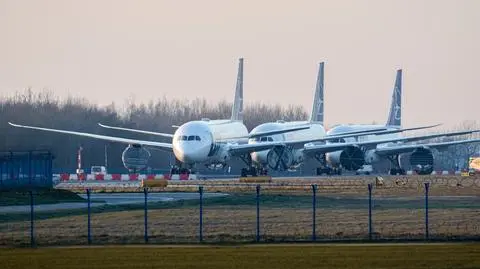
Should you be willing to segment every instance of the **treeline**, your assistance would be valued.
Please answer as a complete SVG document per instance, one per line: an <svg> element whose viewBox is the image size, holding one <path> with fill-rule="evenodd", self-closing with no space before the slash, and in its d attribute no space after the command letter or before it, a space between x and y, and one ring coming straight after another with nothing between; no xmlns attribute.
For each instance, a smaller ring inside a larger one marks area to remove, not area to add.
<svg viewBox="0 0 480 269"><path fill-rule="evenodd" d="M480 156L480 143L469 143L449 147L436 152L435 157L435 161L436 169L442 169L451 170L456 168L460 169L464 168L468 168L468 158L474 156ZM449 137L442 137L428 140L429 143L437 143L470 139L480 139L480 133L477 132L466 135ZM480 123L476 121L464 121L459 123L456 127L446 131L449 132L458 132L468 130L480 130ZM435 132L429 132L432 133L440 133L440 131Z"/></svg>
<svg viewBox="0 0 480 269"><path fill-rule="evenodd" d="M170 133L176 131L171 125L179 125L191 120L198 120L202 118L219 119L228 119L231 115L231 103L224 101L213 103L209 102L205 99L184 100L161 98L146 103L138 104L128 100L124 106L120 107L113 103L103 107L91 103L83 98L72 97L61 99L49 91L35 92L27 90L7 97L3 97L0 102L0 151L14 151L42 149L50 149L55 155L54 167L66 169L73 171L77 166L77 149L82 146L82 166L87 168L93 165L101 165L105 163L105 146L108 158L108 166L109 170L126 171L121 160L121 153L127 145L69 135L59 134L11 127L8 122L52 128L146 140L153 140L162 141L161 137L150 135L137 134L106 129L98 126L97 122L115 126ZM302 106L290 106L286 108L276 105L268 105L257 103L245 106L244 121L249 131L260 123L281 119L288 120L303 120L307 119L307 113ZM150 162L151 168L168 168L174 161L173 155L160 151L151 151L152 155Z"/></svg>
<svg viewBox="0 0 480 269"><path fill-rule="evenodd" d="M82 98L71 97L63 99L57 97L50 91L35 92L28 90L0 99L0 151L16 151L42 149L50 149L56 157L53 168L72 171L77 168L77 150L81 145L83 167L87 168L93 165L103 165L105 161L105 148L108 156L108 167L110 171L126 172L121 160L121 154L126 145L82 137L9 127L8 122L83 132L145 140L167 141L158 136L131 133L106 129L98 126L98 122L115 126L170 133L176 131L171 125L179 125L188 121L204 118L217 119L226 119L231 117L231 103L224 101L212 104L205 99L184 100L161 98L140 105L130 100L120 107L113 103L107 106L97 106ZM256 103L245 106L244 122L249 130L262 123L282 119L287 121L292 120L307 120L307 113L302 106L290 106L286 108L278 105L268 105ZM449 147L446 151L436 152L435 169L453 169L457 164L460 168L467 166L468 157L480 154L480 144L476 143ZM151 151L152 157L149 163L152 168L166 169L175 162L173 155L160 151ZM460 123L455 129L445 131L473 130L480 129L480 124L474 121ZM458 137L446 137L430 140L427 142L443 142L461 139L480 138L479 133L470 135ZM241 161L232 161L233 166L240 169ZM314 171L313 167L305 167L304 171ZM404 168L408 169L407 163L403 162ZM422 134L432 133L432 131L426 131Z"/></svg>

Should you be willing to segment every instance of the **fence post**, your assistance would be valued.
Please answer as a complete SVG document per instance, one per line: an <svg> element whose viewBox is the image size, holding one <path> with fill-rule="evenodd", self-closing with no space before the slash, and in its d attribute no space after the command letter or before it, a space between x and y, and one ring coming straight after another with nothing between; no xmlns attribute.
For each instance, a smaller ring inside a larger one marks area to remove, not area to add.
<svg viewBox="0 0 480 269"><path fill-rule="evenodd" d="M145 186L144 191L144 237L145 243L148 243L148 208L147 204L148 200L147 196L148 192L147 188Z"/></svg>
<svg viewBox="0 0 480 269"><path fill-rule="evenodd" d="M29 184L31 187L32 183L32 153L33 152L29 151L28 158L28 166L29 180Z"/></svg>
<svg viewBox="0 0 480 269"><path fill-rule="evenodd" d="M317 185L313 184L312 185L312 241L316 241L316 195Z"/></svg>
<svg viewBox="0 0 480 269"><path fill-rule="evenodd" d="M87 191L87 236L88 244L90 245L92 241L91 238L91 196L90 189L85 190Z"/></svg>
<svg viewBox="0 0 480 269"><path fill-rule="evenodd" d="M31 247L34 248L35 246L34 226L34 202L33 191L31 190L29 191L30 201L30 231Z"/></svg>
<svg viewBox="0 0 480 269"><path fill-rule="evenodd" d="M260 240L260 187L259 183L256 187L256 242L259 242Z"/></svg>
<svg viewBox="0 0 480 269"><path fill-rule="evenodd" d="M372 240L372 229L373 231L372 222L372 185L370 182L368 185L369 199L368 216L368 232L369 240Z"/></svg>
<svg viewBox="0 0 480 269"><path fill-rule="evenodd" d="M202 242L203 242L203 186L199 186L199 223L199 241Z"/></svg>
<svg viewBox="0 0 480 269"><path fill-rule="evenodd" d="M428 240L429 238L429 215L428 217L429 209L428 201L429 199L429 182L426 182L425 185L425 239Z"/></svg>

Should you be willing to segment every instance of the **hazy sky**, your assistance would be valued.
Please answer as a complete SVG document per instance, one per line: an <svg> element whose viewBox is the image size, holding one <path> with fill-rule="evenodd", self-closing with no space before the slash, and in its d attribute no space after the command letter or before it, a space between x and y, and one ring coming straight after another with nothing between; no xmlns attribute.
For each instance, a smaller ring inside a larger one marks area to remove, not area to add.
<svg viewBox="0 0 480 269"><path fill-rule="evenodd" d="M98 104L121 103L133 95L136 101L144 101L164 96L179 98L207 97L213 102L233 99L238 57L245 57L244 92L245 101L303 105L310 112L318 64L325 60L325 117L327 125L338 123L365 123L386 121L396 69L403 68L403 126L412 126L433 123L443 123L450 128L462 120L479 120L480 86L480 1L402 0L354 1L218 0L186 1L56 0L0 0L0 95L30 87L37 91L46 88L61 96L83 96Z"/></svg>

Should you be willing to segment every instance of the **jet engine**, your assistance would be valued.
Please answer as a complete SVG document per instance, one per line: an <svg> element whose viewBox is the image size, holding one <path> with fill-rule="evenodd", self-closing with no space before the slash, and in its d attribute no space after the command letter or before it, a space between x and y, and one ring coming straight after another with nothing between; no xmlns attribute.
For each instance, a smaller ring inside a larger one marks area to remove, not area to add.
<svg viewBox="0 0 480 269"><path fill-rule="evenodd" d="M433 171L434 158L431 150L427 148L418 148L413 151L410 157L410 163L418 174L423 175L431 174Z"/></svg>
<svg viewBox="0 0 480 269"><path fill-rule="evenodd" d="M151 155L149 151L141 146L139 145L130 145L123 151L122 156L122 161L124 165L124 167L130 170L137 171L145 169L147 167L148 161Z"/></svg>
<svg viewBox="0 0 480 269"><path fill-rule="evenodd" d="M293 156L292 149L289 148L284 146L277 146L269 150L269 151L267 155L267 162L270 169L283 171L288 170L292 165L294 160Z"/></svg>
<svg viewBox="0 0 480 269"><path fill-rule="evenodd" d="M359 147L355 146L348 146L347 148L341 151L331 152L333 153L327 153L326 157L328 162L335 166L339 164L345 169L350 170L357 170L361 168L365 163L365 155L363 151Z"/></svg>

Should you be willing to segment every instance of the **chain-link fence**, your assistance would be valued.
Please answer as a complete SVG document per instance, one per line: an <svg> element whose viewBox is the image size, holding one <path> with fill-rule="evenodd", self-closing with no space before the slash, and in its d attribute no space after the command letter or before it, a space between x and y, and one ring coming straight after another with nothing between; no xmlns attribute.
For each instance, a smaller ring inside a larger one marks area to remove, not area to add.
<svg viewBox="0 0 480 269"><path fill-rule="evenodd" d="M197 185L187 182L166 188L137 188L128 193L108 193L87 189L76 202L49 204L41 204L42 195L33 191L25 193L28 203L20 206L0 207L0 245L14 246L23 245L42 246L53 245L173 243L250 242L277 242L336 241L340 240L359 241L402 240L480 240L480 203L478 179L462 179L455 182L401 178L394 180L364 182L355 179L336 181L326 179L309 185L305 181L286 183L227 183L205 182Z"/></svg>

